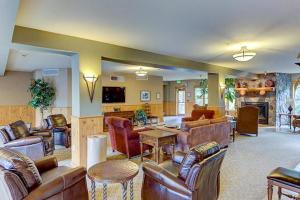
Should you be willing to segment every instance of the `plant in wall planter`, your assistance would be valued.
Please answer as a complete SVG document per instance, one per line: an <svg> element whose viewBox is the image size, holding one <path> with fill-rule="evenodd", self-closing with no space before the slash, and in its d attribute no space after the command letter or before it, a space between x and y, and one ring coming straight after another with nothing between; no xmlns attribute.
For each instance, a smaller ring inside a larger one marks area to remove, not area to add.
<svg viewBox="0 0 300 200"><path fill-rule="evenodd" d="M140 109L139 109L135 111L135 119L138 125L138 126L142 126L146 124L147 122L147 116L144 110Z"/></svg>
<svg viewBox="0 0 300 200"><path fill-rule="evenodd" d="M32 81L28 89L28 90L31 94L31 100L29 101L29 105L34 108L36 109L38 108L40 109L41 117L41 126L44 116L44 111L50 109L48 108L52 105L54 97L55 97L55 90L54 88L50 86L50 84L46 82L42 79L38 79L36 80L32 80Z"/></svg>

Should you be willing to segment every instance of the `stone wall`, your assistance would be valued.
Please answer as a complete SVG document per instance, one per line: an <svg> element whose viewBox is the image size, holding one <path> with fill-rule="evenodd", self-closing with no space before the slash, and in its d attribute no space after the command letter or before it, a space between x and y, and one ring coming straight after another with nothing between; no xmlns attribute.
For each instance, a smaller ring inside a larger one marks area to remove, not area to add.
<svg viewBox="0 0 300 200"><path fill-rule="evenodd" d="M276 74L276 118L276 124L278 127L279 123L279 113L288 113L289 101L289 100L291 97L292 78L291 74L277 73ZM282 123L287 124L288 122L288 118L283 117L282 119Z"/></svg>

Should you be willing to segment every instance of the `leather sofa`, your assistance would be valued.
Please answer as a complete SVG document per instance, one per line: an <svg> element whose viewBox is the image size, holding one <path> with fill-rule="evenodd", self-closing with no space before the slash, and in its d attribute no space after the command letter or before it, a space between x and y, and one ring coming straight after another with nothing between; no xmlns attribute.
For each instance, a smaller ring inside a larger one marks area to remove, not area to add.
<svg viewBox="0 0 300 200"><path fill-rule="evenodd" d="M216 141L219 144L221 148L227 147L229 145L230 141L231 127L230 122L225 121L225 122L212 123L210 124L191 128L187 131L178 130L176 129L166 128L164 127L159 129L177 133L177 141L176 148L177 150L186 152L191 148L197 145L204 143ZM172 152L171 151L170 147L166 147L164 151L170 152Z"/></svg>
<svg viewBox="0 0 300 200"><path fill-rule="evenodd" d="M150 163L144 163L142 168L144 172L144 178L142 188L142 200L201 200L217 200L219 195L220 185L220 168L226 152L226 149L220 149L217 143L213 142L211 143L203 144L191 149L187 154L177 151L172 160L166 161L158 165Z"/></svg>
<svg viewBox="0 0 300 200"><path fill-rule="evenodd" d="M258 117L259 113L259 109L257 107L253 106L244 106L238 109L237 125L236 130L239 134L255 134L257 137L258 135L258 125L259 119Z"/></svg>
<svg viewBox="0 0 300 200"><path fill-rule="evenodd" d="M48 155L52 155L55 148L54 146L52 134L49 130L40 130L34 131L29 129L23 121L20 120L3 127L0 130L0 147L5 147L16 150L26 155L34 160L39 159L43 157Z"/></svg>
<svg viewBox="0 0 300 200"><path fill-rule="evenodd" d="M71 168L64 166L59 166L55 157L48 157L41 160L33 161L27 157L16 151L5 148L0 148L0 189L1 199L10 200L43 200L47 199L56 200L74 200L78 199L83 200L88 200L88 194L86 182L86 171L84 167Z"/></svg>
<svg viewBox="0 0 300 200"><path fill-rule="evenodd" d="M68 124L66 119L64 115L62 114L57 114L55 115L51 115L47 117L46 121L46 125L47 129L50 129L53 133L54 141L55 145L63 145L67 148L69 148L71 145L71 124Z"/></svg>
<svg viewBox="0 0 300 200"><path fill-rule="evenodd" d="M139 136L138 132L141 132L147 130L151 130L146 128L144 129L137 130L133 130L133 126L131 121L127 119L118 117L106 117L104 122L108 125L111 144L112 149L120 152L125 154L130 158L141 154L140 149ZM153 148L148 145L144 145L143 149L146 150L153 150L151 149Z"/></svg>
<svg viewBox="0 0 300 200"><path fill-rule="evenodd" d="M214 110L198 109L194 109L191 114L191 117L186 117L182 118L182 122L191 121L195 121L199 119L203 114L205 117L205 119L213 119L214 117L215 112Z"/></svg>

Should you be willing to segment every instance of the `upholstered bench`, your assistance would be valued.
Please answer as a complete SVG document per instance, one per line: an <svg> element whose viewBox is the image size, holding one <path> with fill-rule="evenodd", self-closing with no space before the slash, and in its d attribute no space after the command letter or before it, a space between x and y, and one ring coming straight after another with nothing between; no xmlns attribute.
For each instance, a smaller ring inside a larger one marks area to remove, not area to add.
<svg viewBox="0 0 300 200"><path fill-rule="evenodd" d="M282 189L284 189L298 193L300 193L300 172L296 170L289 169L280 167L278 167L270 173L268 177L267 176L268 182L268 200L272 200L273 190L273 186L277 186L278 188L278 199L281 199L282 194L283 195L293 199L300 200L300 198L292 195L290 194L282 193Z"/></svg>

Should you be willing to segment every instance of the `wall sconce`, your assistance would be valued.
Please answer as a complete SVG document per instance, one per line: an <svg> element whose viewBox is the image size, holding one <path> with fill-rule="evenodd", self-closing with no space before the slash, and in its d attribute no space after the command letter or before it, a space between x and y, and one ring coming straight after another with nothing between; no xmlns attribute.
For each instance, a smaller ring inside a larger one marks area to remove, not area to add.
<svg viewBox="0 0 300 200"><path fill-rule="evenodd" d="M96 76L92 75L94 76L91 76L83 75L83 77L86 83L90 99L91 103L93 102L94 95L96 83L98 79L98 75Z"/></svg>
<svg viewBox="0 0 300 200"><path fill-rule="evenodd" d="M224 96L226 85L224 84L220 84L220 87L221 97L223 100Z"/></svg>

